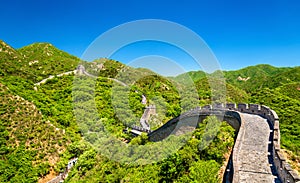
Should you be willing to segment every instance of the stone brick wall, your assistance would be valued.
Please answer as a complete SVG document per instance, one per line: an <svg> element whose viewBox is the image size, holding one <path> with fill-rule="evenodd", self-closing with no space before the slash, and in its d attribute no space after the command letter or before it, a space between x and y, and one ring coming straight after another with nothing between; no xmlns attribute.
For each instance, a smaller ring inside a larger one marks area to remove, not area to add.
<svg viewBox="0 0 300 183"><path fill-rule="evenodd" d="M156 109L155 105L151 105L147 107L145 108L147 109L145 109L143 114L140 120L140 124L142 127L143 128L148 131L150 131L150 124L148 122L151 115L155 115L156 113Z"/></svg>
<svg viewBox="0 0 300 183"><path fill-rule="evenodd" d="M233 110L235 110L247 113L259 115L267 119L268 119L272 126L271 126L272 131L269 133L273 134L272 138L272 142L273 148L272 152L274 164L276 168L278 175L282 182L296 183L300 183L300 178L297 172L290 167L283 155L280 151L280 136L279 119L277 113L268 107L266 106L254 104L238 104L238 108Z"/></svg>
<svg viewBox="0 0 300 183"><path fill-rule="evenodd" d="M226 121L237 130L243 132L243 123L241 123L241 119L238 112L260 115L262 117L267 119L270 123L271 129L270 133L272 141L272 152L271 156L273 157L274 165L282 182L300 183L300 178L296 171L292 169L283 156L280 151L280 135L279 120L278 116L275 111L266 106L255 104L240 104L228 103L226 104L221 104L207 105L202 107L198 107L192 110L182 114L182 115L172 119L168 122L158 129L154 131L149 134L149 139L152 141L158 141L168 137L170 134L174 134L173 130L174 130L178 122L180 122L180 119L193 116L199 116L198 122L201 122L205 117L213 114L217 116L223 116L225 121ZM235 146L233 150L233 154L238 150L240 140L239 137L243 135L239 133L236 139ZM235 161L233 155L233 163Z"/></svg>
<svg viewBox="0 0 300 183"><path fill-rule="evenodd" d="M73 166L75 165L78 159L79 158L73 158L69 160L68 164L65 169L63 173L61 173L56 177L46 183L60 183L64 181L64 180L68 175L68 174Z"/></svg>

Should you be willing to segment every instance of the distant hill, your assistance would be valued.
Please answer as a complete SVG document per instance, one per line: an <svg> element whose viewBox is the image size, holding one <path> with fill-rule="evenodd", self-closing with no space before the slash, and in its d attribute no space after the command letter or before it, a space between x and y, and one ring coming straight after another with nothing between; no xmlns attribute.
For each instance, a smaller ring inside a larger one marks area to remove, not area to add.
<svg viewBox="0 0 300 183"><path fill-rule="evenodd" d="M267 86L266 83L271 80L272 80L274 76L277 76L292 69L293 68L277 68L270 65L262 64L261 65L251 66L239 70L233 71L224 71L225 77L226 77L226 81L231 84L247 91L248 92L252 92L250 91L261 89L266 86ZM281 81L276 81L279 82Z"/></svg>
<svg viewBox="0 0 300 183"><path fill-rule="evenodd" d="M78 64L80 59L56 48L52 45L48 43L35 43L16 50L4 42L0 40L0 75L7 75L11 76L13 75L22 77L34 82L39 81L46 77L75 69Z"/></svg>
<svg viewBox="0 0 300 183"><path fill-rule="evenodd" d="M283 84L288 83L292 81L299 81L300 75L300 67L293 67L295 68L287 67L282 67L280 68L265 64L260 64L255 66L251 66L237 70L233 71L223 71L223 73L227 83L246 91L249 92L261 89L266 87L271 88L275 88ZM195 82L206 77L206 73L202 71L192 71L176 76L174 79L178 81L184 80L185 77L188 76ZM212 75L211 73L207 75Z"/></svg>
<svg viewBox="0 0 300 183"><path fill-rule="evenodd" d="M202 71L189 71L189 72L181 74L175 77L171 77L175 79L174 80L181 82L185 82L183 81L187 79L187 77L191 79L191 80L196 82L197 81L201 79L206 77L206 73Z"/></svg>
<svg viewBox="0 0 300 183"><path fill-rule="evenodd" d="M299 67L289 68L282 68L281 72L275 73L270 77L268 77L267 81L263 83L262 87L272 88L272 89L283 85L295 82L299 82L300 80L300 67L298 66Z"/></svg>
<svg viewBox="0 0 300 183"><path fill-rule="evenodd" d="M242 102L247 103L250 96L245 91L234 86L228 83L226 83L226 101L235 103ZM203 104L209 104L211 100L212 97L211 92L211 87L206 77L201 79L195 82L195 85L198 91L199 96L200 98L200 102Z"/></svg>

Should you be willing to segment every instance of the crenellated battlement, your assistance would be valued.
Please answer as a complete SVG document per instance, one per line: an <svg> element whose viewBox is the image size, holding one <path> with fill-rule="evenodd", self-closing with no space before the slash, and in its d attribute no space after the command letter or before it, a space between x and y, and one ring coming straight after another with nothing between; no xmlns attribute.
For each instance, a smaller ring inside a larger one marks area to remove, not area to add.
<svg viewBox="0 0 300 183"><path fill-rule="evenodd" d="M297 172L290 167L283 155L280 151L280 129L279 120L278 116L275 111L264 105L239 103L241 104L228 103L224 104L220 103L217 103L212 105L206 105L202 107L197 107L177 117L172 119L158 129L148 134L150 140L154 141L158 141L163 139L172 133L176 126L179 121L183 118L195 116L199 116L199 122L201 122L205 117L210 115L223 116L225 121L226 121L236 129L240 132L237 137L233 151L233 164L233 169L238 170L237 163L235 164L236 159L234 153L238 153L239 146L244 137L242 133L245 133L245 127L239 113L246 113L256 115L258 115L267 120L270 127L268 131L271 141L271 145L270 156L272 156L273 163L277 172L279 179L283 182L300 183L300 178ZM239 177L234 175L233 182L239 182Z"/></svg>

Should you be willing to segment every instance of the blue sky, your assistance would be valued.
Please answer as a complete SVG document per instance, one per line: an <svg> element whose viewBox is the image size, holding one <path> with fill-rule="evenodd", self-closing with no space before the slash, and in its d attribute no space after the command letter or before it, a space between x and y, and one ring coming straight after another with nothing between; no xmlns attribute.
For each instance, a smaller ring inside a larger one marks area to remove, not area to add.
<svg viewBox="0 0 300 183"><path fill-rule="evenodd" d="M184 1L156 0L147 1L137 0L118 1L110 0L88 0L84 1L74 0L23 0L0 0L0 15L1 19L0 28L0 39L17 48L36 42L49 42L67 52L80 57L91 42L104 32L120 24L140 19L162 19L172 21L184 25L201 36L215 54L223 70L233 70L252 65L264 63L276 66L300 66L300 1L296 0L228 0L224 1L206 0L188 0ZM136 51L133 46L129 47L128 52L124 51L120 54L115 54L114 58L126 63L132 59L132 55L146 48L153 51L157 44L148 44L140 45L136 44ZM184 64L187 60L181 60L179 64ZM187 69L193 71L192 67Z"/></svg>

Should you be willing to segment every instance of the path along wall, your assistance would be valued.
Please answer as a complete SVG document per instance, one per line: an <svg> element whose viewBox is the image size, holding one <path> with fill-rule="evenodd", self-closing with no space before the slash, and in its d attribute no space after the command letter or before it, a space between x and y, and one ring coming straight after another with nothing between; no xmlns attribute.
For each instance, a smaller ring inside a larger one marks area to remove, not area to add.
<svg viewBox="0 0 300 183"><path fill-rule="evenodd" d="M276 168L278 175L282 182L300 183L300 178L296 171L292 169L290 165L286 162L286 160L283 155L280 151L280 135L279 120L278 116L275 111L266 106L262 106L255 104L238 104L237 108L233 108L233 110L238 110L236 111L259 115L269 120L271 127L270 136L271 134L272 146L272 153L274 164Z"/></svg>
<svg viewBox="0 0 300 183"><path fill-rule="evenodd" d="M162 140L166 138L171 134L176 134L176 129L177 131L178 127L184 125L179 123L181 120L188 117L197 116L199 117L197 123L201 122L205 118L210 115L215 115L218 117L225 117L221 119L226 121L238 131L243 132L243 124L240 117L239 112L252 114L259 115L269 120L271 143L272 147L271 154L275 166L278 173L278 175L282 182L300 183L300 178L295 170L293 170L287 162L283 155L280 151L280 136L279 119L275 111L266 106L262 106L255 104L216 104L212 106L211 105L203 106L202 108L198 107L177 117L172 119L158 129L148 134L150 141L158 141ZM233 163L235 167L235 154L237 153L240 142L239 136L243 135L239 133L236 139L235 144L233 151ZM191 124L187 124L184 126L198 126L195 123ZM233 167L234 170L238 168Z"/></svg>

